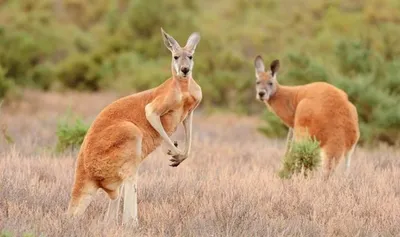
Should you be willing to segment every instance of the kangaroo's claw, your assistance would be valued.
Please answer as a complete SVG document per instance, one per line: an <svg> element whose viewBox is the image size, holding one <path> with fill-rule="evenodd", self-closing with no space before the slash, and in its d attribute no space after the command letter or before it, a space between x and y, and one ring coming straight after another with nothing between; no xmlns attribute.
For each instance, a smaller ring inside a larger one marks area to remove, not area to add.
<svg viewBox="0 0 400 237"><path fill-rule="evenodd" d="M179 162L175 162L169 165L172 167L176 167L181 163Z"/></svg>
<svg viewBox="0 0 400 237"><path fill-rule="evenodd" d="M176 156L171 156L173 157L169 160L173 163L171 164L169 164L171 165L169 166L176 167L186 159L187 157L183 155L174 155Z"/></svg>

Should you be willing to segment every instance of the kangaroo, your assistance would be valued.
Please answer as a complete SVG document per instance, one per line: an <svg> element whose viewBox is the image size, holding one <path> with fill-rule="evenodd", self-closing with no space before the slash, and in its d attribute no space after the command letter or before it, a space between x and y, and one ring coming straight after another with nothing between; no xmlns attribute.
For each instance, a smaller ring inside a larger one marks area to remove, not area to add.
<svg viewBox="0 0 400 237"><path fill-rule="evenodd" d="M122 223L131 223L138 226L137 201L137 171L141 162L163 142L168 146L167 154L171 156L171 166L176 167L190 155L191 149L193 112L202 100L202 90L192 77L193 57L196 47L200 40L200 34L196 32L192 33L188 39L186 45L182 48L174 38L168 34L161 28L164 44L172 52L172 60L171 65L172 77L157 87L118 99L103 109L94 121L88 131L81 146L76 163L74 181L67 213L71 216L78 216L83 214L97 190L102 189L107 193L110 200L105 220L118 220L120 194L124 189L124 201ZM183 152L171 141L170 137L176 130L179 123L183 124L185 136L185 145Z"/></svg>
<svg viewBox="0 0 400 237"><path fill-rule="evenodd" d="M358 117L356 107L349 101L346 93L330 84L322 82L316 82L299 86L284 86L279 84L277 78L277 74L280 64L278 59L274 60L270 65L270 69L266 73L264 63L261 56L257 56L254 62L256 74L256 94L257 99L265 103L269 109L280 118L285 125L289 127L289 131L287 136L286 153L290 151L292 140L299 140L308 135L316 138L320 143L324 177L328 178L336 167L341 159L345 156L345 170L348 172L350 165L350 161L360 135L358 121Z"/></svg>

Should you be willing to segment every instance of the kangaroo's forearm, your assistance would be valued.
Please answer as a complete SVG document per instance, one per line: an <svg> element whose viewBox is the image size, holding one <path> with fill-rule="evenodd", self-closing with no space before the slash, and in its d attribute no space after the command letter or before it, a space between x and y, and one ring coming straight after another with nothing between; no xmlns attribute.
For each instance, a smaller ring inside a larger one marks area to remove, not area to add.
<svg viewBox="0 0 400 237"><path fill-rule="evenodd" d="M168 145L172 151L177 152L178 152L178 150L166 132L161 122L160 116L156 114L151 110L151 106L146 106L146 117L149 122L154 129L159 133L161 137Z"/></svg>
<svg viewBox="0 0 400 237"><path fill-rule="evenodd" d="M184 154L189 155L191 151L192 135L192 130L193 116L193 112L194 111L190 112L188 116L184 119L183 123L185 135L185 149Z"/></svg>

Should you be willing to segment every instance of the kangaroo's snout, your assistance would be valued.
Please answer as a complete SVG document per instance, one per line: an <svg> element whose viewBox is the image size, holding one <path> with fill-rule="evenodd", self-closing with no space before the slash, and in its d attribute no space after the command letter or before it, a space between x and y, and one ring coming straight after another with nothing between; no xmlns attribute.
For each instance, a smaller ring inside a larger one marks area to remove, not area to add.
<svg viewBox="0 0 400 237"><path fill-rule="evenodd" d="M265 92L264 91L260 91L258 94L261 99L265 94Z"/></svg>
<svg viewBox="0 0 400 237"><path fill-rule="evenodd" d="M185 76L189 71L190 69L187 67L183 67L182 66L181 71Z"/></svg>

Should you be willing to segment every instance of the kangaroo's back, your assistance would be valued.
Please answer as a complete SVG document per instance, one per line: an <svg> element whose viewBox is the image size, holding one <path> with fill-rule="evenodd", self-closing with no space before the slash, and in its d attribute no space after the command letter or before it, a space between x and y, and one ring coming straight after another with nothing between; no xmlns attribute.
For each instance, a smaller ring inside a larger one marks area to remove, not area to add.
<svg viewBox="0 0 400 237"><path fill-rule="evenodd" d="M298 126L306 127L310 130L309 132L319 138L322 147L330 141L337 141L343 144L345 150L350 149L356 142L359 136L357 111L354 105L349 101L346 93L342 90L330 84L322 82L306 84L299 93L299 107L297 108L295 122L296 120Z"/></svg>

